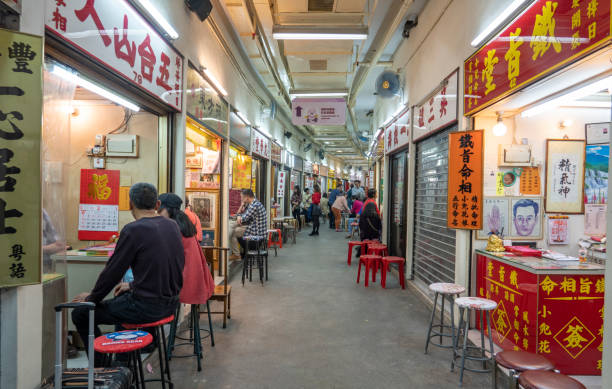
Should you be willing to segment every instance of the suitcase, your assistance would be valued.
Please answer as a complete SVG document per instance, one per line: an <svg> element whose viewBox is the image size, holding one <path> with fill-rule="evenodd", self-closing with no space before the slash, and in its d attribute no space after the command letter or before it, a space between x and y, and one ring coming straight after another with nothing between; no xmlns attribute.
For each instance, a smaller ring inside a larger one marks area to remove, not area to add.
<svg viewBox="0 0 612 389"><path fill-rule="evenodd" d="M125 367L109 368L100 368L94 369L94 314L95 304L90 302L83 303L68 303L60 304L55 307L56 315L56 355L54 385L54 389L127 389L131 387L132 379L132 374L131 370ZM65 309L77 308L78 307L86 307L89 309L88 354L89 368L63 370L62 331L62 310Z"/></svg>

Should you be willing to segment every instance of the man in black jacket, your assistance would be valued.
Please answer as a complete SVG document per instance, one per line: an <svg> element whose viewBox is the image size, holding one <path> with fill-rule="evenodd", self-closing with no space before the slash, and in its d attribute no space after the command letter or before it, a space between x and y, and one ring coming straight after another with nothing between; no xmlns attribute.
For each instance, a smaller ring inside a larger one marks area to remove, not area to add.
<svg viewBox="0 0 612 389"><path fill-rule="evenodd" d="M177 224L173 220L156 215L159 204L156 187L147 183L137 183L130 190L130 208L135 221L126 225L121 232L114 253L109 259L91 292L85 292L75 297L73 301L80 302L86 301L95 303L95 337L100 336L99 324L119 325L123 323L138 324L158 321L175 313L183 281L184 253L181 234ZM72 320L83 342L87 345L88 333L88 312L86 308L76 308L72 314ZM135 279L129 283L121 282L123 276L130 267ZM95 366L101 365L101 356L96 353ZM113 289L115 298L103 300Z"/></svg>

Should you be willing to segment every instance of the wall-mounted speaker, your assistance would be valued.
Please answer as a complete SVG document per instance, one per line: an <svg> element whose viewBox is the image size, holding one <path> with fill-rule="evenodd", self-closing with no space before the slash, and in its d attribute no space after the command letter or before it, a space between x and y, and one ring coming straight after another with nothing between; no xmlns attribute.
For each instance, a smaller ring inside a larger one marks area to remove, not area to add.
<svg viewBox="0 0 612 389"><path fill-rule="evenodd" d="M213 7L210 0L184 0L188 8L195 13L196 13L200 20L203 21L208 17Z"/></svg>

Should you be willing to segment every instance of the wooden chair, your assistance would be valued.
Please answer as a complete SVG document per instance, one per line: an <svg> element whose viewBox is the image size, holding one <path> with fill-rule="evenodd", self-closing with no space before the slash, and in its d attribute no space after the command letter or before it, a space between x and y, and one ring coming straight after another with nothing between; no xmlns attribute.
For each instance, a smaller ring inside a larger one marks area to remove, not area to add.
<svg viewBox="0 0 612 389"><path fill-rule="evenodd" d="M223 301L224 306L223 311L214 311L209 313L214 314L223 314L223 328L226 328L227 319L231 319L231 285L228 284L228 254L229 248L210 246L203 246L202 250L211 250L219 252L219 264L223 263L223 269L222 274L224 281L222 285L216 285L213 294L210 299L213 301ZM210 259L206 259L211 265L211 270L214 280L214 262L212 258ZM219 273L221 276L221 265L219 265Z"/></svg>

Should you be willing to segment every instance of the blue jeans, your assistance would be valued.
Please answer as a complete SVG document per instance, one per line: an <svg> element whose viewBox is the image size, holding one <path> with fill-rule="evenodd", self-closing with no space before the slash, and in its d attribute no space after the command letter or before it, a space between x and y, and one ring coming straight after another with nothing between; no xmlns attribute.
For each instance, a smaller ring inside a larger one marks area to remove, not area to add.
<svg viewBox="0 0 612 389"><path fill-rule="evenodd" d="M348 218L347 220L348 226L348 230L350 235L351 234L352 236L353 228L352 223L356 220L358 219L354 218Z"/></svg>

